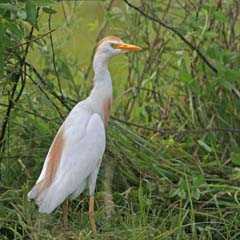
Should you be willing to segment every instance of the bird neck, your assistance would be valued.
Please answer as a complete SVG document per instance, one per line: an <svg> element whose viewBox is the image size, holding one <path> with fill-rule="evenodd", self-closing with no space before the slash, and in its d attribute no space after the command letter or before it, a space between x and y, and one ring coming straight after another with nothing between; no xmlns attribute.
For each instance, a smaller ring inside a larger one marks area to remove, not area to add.
<svg viewBox="0 0 240 240"><path fill-rule="evenodd" d="M97 72L98 73L99 73L103 72L108 71L108 66L109 56L105 55L107 54L101 53L96 52L96 53L93 60L93 69L96 77Z"/></svg>
<svg viewBox="0 0 240 240"><path fill-rule="evenodd" d="M93 101L96 101L100 103L100 104L108 98L112 98L112 82L109 70L108 69L108 63L109 57L103 54L100 54L96 53L93 61L94 79L94 86L91 92L90 97Z"/></svg>

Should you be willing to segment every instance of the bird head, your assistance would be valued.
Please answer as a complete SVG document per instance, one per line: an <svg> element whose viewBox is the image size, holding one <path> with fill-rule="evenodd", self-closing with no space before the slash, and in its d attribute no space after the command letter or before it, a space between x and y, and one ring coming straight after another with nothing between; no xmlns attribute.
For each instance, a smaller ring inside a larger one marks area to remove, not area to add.
<svg viewBox="0 0 240 240"><path fill-rule="evenodd" d="M142 50L142 48L138 47L138 46L125 43L119 38L114 36L108 36L99 41L99 42L97 46L96 53L104 55L106 55L109 57L111 57L117 55L121 53L129 52Z"/></svg>

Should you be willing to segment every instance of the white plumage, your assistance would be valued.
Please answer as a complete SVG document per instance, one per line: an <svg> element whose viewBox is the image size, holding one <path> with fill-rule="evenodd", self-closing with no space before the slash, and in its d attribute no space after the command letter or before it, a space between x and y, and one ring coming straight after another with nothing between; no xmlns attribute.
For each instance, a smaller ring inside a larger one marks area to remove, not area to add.
<svg viewBox="0 0 240 240"><path fill-rule="evenodd" d="M90 197L90 204L89 209L91 226L95 233L96 229L93 213L93 197L95 189L97 176L106 144L105 130L109 117L112 100L112 83L110 74L108 70L108 60L113 56L123 52L142 50L139 47L123 43L119 38L113 36L109 36L100 41L93 61L94 77L94 86L89 97L85 100L77 104L72 110L60 128L50 148L46 158L40 175L34 187L28 194L28 199L34 199L39 207L39 211L43 213L50 213L68 197L75 198L83 191L86 185L88 185Z"/></svg>

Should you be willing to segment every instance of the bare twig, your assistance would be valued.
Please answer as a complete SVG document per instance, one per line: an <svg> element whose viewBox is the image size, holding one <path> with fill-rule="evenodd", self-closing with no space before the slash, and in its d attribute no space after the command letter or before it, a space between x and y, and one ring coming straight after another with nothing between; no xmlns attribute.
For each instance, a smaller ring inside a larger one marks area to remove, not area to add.
<svg viewBox="0 0 240 240"><path fill-rule="evenodd" d="M64 16L66 25L69 26L69 25L66 13L63 1L61 1L61 5Z"/></svg>
<svg viewBox="0 0 240 240"><path fill-rule="evenodd" d="M111 119L118 122L122 123L126 125L132 126L138 128L150 131L163 134L200 134L210 132L223 132L236 133L240 133L240 129L236 128L209 128L193 129L179 130L175 129L171 130L159 129L154 128L130 122L111 116Z"/></svg>
<svg viewBox="0 0 240 240"><path fill-rule="evenodd" d="M47 83L40 74L34 66L27 62L25 64L33 71L40 81L44 86L47 86ZM69 107L65 100L65 98L62 98L64 97L58 95L54 90L51 90L51 94L60 101L63 106L69 111L71 110L71 107ZM72 102L75 103L76 103L75 101L71 99Z"/></svg>
<svg viewBox="0 0 240 240"><path fill-rule="evenodd" d="M10 96L7 109L6 112L1 128L0 141L0 156L2 156L4 151L5 135L8 124L10 118L11 112L14 107L14 106L19 99L22 93L25 86L25 76L23 76L23 69L24 65L28 52L30 44L31 43L28 43L25 49L24 54L21 60L20 61L20 65L19 72L15 77L15 81L13 87L12 87ZM18 84L21 77L23 77L22 80L22 86L20 90L20 91L16 97L15 96L17 89ZM32 26L28 36L29 41L32 37L34 29L34 27ZM1 171L0 173L0 179L1 177Z"/></svg>
<svg viewBox="0 0 240 240"><path fill-rule="evenodd" d="M55 53L53 43L53 39L51 29L51 12L50 10L48 21L49 32L50 36L50 40L52 52L52 57L54 69L57 79L59 90L62 98L64 99L63 93L62 91L60 79L57 69L56 64ZM51 11L51 8L50 9Z"/></svg>
<svg viewBox="0 0 240 240"><path fill-rule="evenodd" d="M28 114L31 115L32 115L36 117L44 120L45 121L50 122L55 121L53 122L58 122L58 123L61 121L57 121L61 118L48 118L39 114L35 112L33 112L23 109L20 110L23 111L23 112Z"/></svg>
<svg viewBox="0 0 240 240"><path fill-rule="evenodd" d="M27 75L31 80L40 90L51 103L54 107L58 113L62 120L63 118L64 120L64 116L61 112L59 108L51 99L42 87L35 81L31 75L27 74Z"/></svg>
<svg viewBox="0 0 240 240"><path fill-rule="evenodd" d="M17 48L28 44L34 42L43 38L49 34L55 31L56 31L56 27L55 29L51 29L51 30L43 34L41 34L41 35L34 38L30 39L29 40L17 45L13 47L10 48L12 49Z"/></svg>

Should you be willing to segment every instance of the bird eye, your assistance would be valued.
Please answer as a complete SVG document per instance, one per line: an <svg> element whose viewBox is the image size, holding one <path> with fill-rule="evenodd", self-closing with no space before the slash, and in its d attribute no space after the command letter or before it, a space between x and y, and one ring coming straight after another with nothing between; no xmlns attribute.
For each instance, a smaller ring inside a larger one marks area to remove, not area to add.
<svg viewBox="0 0 240 240"><path fill-rule="evenodd" d="M115 49L116 49L118 44L116 43L110 43L110 46Z"/></svg>

